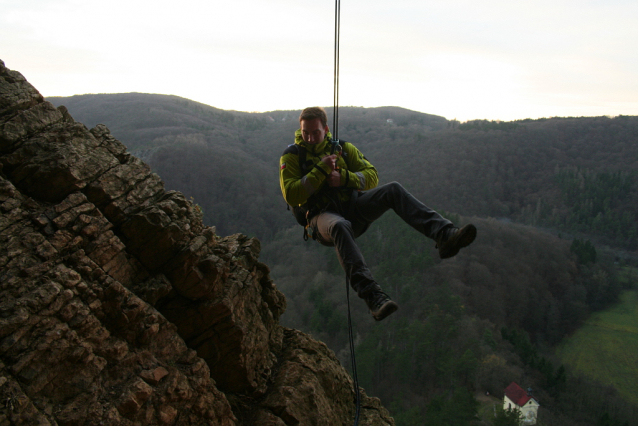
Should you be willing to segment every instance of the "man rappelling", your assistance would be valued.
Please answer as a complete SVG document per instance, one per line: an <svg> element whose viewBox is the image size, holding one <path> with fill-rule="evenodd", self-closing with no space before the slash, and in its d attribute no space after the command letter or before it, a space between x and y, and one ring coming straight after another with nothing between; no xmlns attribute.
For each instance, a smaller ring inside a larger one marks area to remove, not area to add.
<svg viewBox="0 0 638 426"><path fill-rule="evenodd" d="M459 229L435 211L427 207L396 182L378 186L378 177L376 169L352 143L333 141L327 122L325 109L318 107L311 107L303 110L299 118L300 128L295 133L295 141L284 152L280 160L280 185L286 203L291 206L298 222L305 227L305 237L310 236L325 246L334 246L340 263L351 286L366 303L375 320L380 321L397 310L398 306L381 288L372 275L355 240L366 231L373 222L391 209L409 225L425 236L435 241L441 258L445 259L455 256L461 248L466 247L474 241L477 230L471 223Z"/></svg>

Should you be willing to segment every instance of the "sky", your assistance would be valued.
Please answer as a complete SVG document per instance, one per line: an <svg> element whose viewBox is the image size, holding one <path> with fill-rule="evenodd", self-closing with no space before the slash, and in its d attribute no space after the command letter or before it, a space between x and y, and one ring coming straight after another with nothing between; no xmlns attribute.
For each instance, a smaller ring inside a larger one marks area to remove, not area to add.
<svg viewBox="0 0 638 426"><path fill-rule="evenodd" d="M397 106L461 121L480 119L511 121L519 119L564 116L638 115L638 1L634 0L391 0L345 0L341 2L339 106ZM333 106L334 1L321 0L0 0L0 57L8 68L19 72L46 97L94 93L142 92L175 95L227 110L250 111L293 110L315 105Z"/></svg>

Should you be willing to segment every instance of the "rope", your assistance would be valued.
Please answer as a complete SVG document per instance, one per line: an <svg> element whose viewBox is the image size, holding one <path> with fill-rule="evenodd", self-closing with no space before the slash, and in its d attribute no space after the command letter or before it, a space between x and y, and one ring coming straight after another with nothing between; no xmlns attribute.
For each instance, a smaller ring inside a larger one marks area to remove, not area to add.
<svg viewBox="0 0 638 426"><path fill-rule="evenodd" d="M354 342L352 328L350 308L349 289L350 285L348 277L346 275L346 288L348 311L348 318L349 340L351 359L352 369L353 375L354 385L356 396L356 408L355 413L354 426L358 426L359 422L360 408L360 396L358 379L356 363L355 355Z"/></svg>
<svg viewBox="0 0 638 426"><path fill-rule="evenodd" d="M335 35L334 58L334 89L333 100L334 104L333 125L333 143L339 141L338 132L338 119L339 97L339 52L340 30L340 0L335 0Z"/></svg>
<svg viewBox="0 0 638 426"><path fill-rule="evenodd" d="M334 58L334 93L333 97L334 107L332 135L333 153L339 143L338 129L339 103L339 53L340 31L340 0L335 0L335 35ZM349 293L350 285L349 279L346 272L346 289L348 312L348 323L349 341L354 387L356 395L356 406L354 422L354 426L359 426L360 407L361 403L356 363L352 325ZM340 200L337 193L338 205L335 206L340 210Z"/></svg>

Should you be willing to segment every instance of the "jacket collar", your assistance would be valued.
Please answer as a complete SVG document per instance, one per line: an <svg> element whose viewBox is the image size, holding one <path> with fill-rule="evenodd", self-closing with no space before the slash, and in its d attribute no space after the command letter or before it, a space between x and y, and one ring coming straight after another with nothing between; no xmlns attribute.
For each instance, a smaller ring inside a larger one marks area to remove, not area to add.
<svg viewBox="0 0 638 426"><path fill-rule="evenodd" d="M331 143L332 137L331 132L328 131L323 141L319 143L313 145L309 144L304 141L301 133L301 129L298 129L295 133L295 144L302 146L308 151L314 154L316 154L324 151L328 143Z"/></svg>

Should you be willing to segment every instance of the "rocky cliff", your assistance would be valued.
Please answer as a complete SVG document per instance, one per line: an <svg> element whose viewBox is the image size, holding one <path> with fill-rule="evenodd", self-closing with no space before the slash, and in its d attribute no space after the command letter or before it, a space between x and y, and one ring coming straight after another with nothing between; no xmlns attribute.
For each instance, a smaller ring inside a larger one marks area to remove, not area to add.
<svg viewBox="0 0 638 426"><path fill-rule="evenodd" d="M7 69L0 60L0 399L0 425L352 425L355 397L352 379L325 345L298 331L281 327L278 321L287 303L270 278L268 266L259 262L260 242L240 234L222 237L203 225L199 208L179 192L166 191L160 178L132 154L101 125L90 130L73 120L66 108L50 105L18 72ZM377 399L363 395L361 425L394 425L393 420Z"/></svg>

